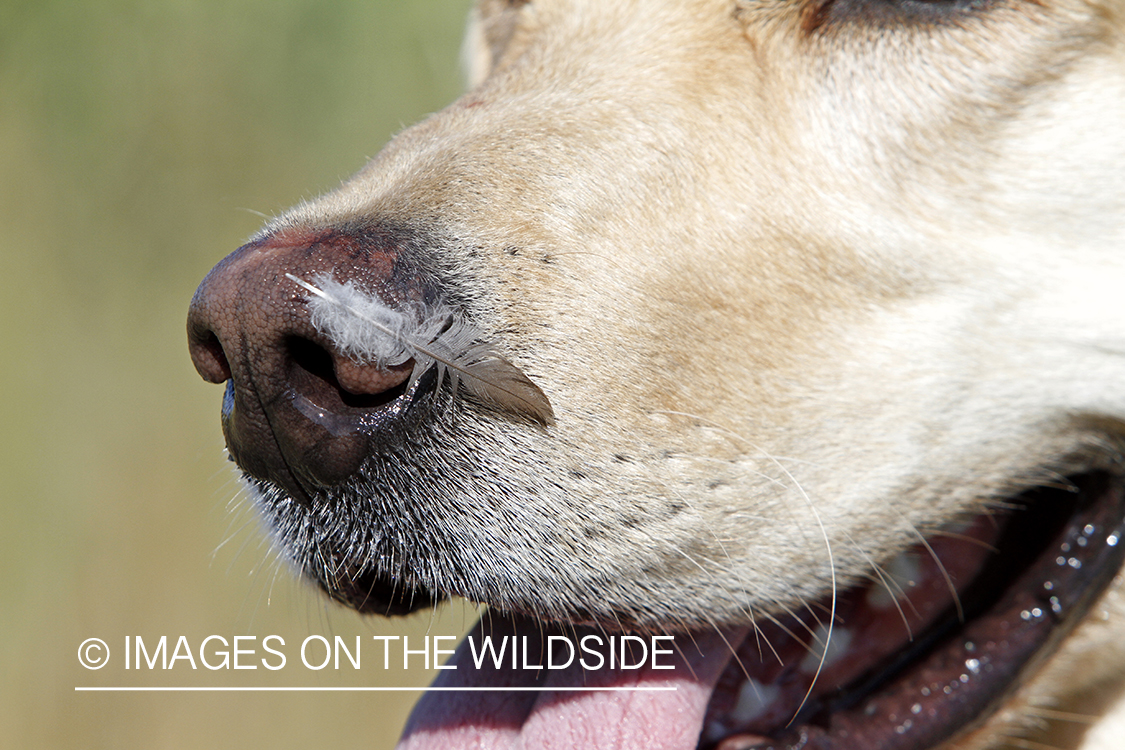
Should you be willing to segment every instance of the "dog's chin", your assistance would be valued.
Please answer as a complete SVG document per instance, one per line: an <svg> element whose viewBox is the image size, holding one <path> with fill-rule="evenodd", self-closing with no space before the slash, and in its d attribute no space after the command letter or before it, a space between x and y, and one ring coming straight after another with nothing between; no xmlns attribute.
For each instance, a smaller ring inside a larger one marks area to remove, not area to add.
<svg viewBox="0 0 1125 750"><path fill-rule="evenodd" d="M1120 477L1098 473L1075 477L1068 486L1030 491L991 513L942 528L903 553L874 567L868 584L827 594L820 601L793 605L788 612L747 610L752 621L693 632L669 630L676 638L675 669L538 670L474 663L465 643L435 686L476 691L427 693L413 713L404 741L407 747L450 747L471 740L484 747L513 746L543 737L590 746L640 747L883 748L933 748L978 726L1044 663L1107 587L1125 560L1125 484ZM307 571L332 597L360 611L397 614L432 605L449 594L427 586L421 577L387 575L369 566L340 563L327 578L323 567ZM588 632L605 638L620 630L603 623L591 626L582 612L563 622L493 609L477 626L476 637L514 635L522 639L523 662L535 664L550 635L580 638ZM490 690L548 687L552 692ZM645 688L639 693L587 688Z"/></svg>

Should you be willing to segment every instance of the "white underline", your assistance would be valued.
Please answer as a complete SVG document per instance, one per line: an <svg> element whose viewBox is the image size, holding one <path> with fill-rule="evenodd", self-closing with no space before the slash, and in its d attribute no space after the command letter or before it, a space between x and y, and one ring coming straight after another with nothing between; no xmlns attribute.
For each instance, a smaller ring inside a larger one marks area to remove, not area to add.
<svg viewBox="0 0 1125 750"><path fill-rule="evenodd" d="M74 688L76 692L402 692L407 691L424 692L664 692L677 690L676 686L654 687L488 687L484 686L462 687L289 687L285 686L273 687L204 687L170 686L145 687L141 686L109 687L85 687L79 686Z"/></svg>

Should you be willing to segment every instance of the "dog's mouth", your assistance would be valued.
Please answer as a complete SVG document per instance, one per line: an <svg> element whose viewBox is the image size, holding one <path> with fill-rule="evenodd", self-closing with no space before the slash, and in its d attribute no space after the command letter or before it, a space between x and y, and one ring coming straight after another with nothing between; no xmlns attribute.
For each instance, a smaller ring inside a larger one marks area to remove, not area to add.
<svg viewBox="0 0 1125 750"><path fill-rule="evenodd" d="M587 631L493 615L477 627L474 644L479 652L482 635L522 637L520 661L475 665L468 639L435 687L474 689L471 693L428 692L416 709L404 740L406 747L507 746L550 738L561 746L850 749L931 749L986 720L1045 660L1109 585L1125 559L1125 496L1122 479L1099 473L1076 478L1069 487L1037 489L1013 500L1008 508L932 534L916 547L876 568L871 581L784 615L756 613L753 629L675 634L675 669L653 669L653 661L635 669L583 669L576 665L557 671L521 667L543 665L541 650L552 633L574 641Z"/></svg>

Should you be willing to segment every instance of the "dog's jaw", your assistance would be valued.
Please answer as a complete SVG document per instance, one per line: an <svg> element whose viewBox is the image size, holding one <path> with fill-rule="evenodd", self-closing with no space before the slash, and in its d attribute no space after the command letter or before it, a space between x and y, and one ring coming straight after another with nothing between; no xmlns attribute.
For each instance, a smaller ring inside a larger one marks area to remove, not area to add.
<svg viewBox="0 0 1125 750"><path fill-rule="evenodd" d="M938 537L879 572L880 580L813 605L809 614L762 618L753 627L692 632L672 672L615 670L522 671L504 662L472 669L482 639L521 639L534 663L546 663L544 641L606 637L604 632L568 628L561 632L538 621L493 615L479 625L451 662L459 668L435 683L443 690L548 689L547 694L472 693L451 701L443 694L430 694L414 712L402 747L417 749L468 745L493 747L590 745L623 748L704 746L852 750L871 748L930 748L959 737L958 747L980 747L967 730L986 721L1012 725L999 736L1016 736L1025 728L1009 712L992 715L1083 617L1117 571L1125 554L1125 487L1119 478L1091 477L1082 482L1079 496L1068 490L1043 491L1020 500L1028 506L1014 514L1002 532L993 516L955 534ZM1058 705L1031 705L1025 707L1033 718L1065 715ZM567 691L632 689L649 691L638 695ZM954 581L961 595L950 597Z"/></svg>

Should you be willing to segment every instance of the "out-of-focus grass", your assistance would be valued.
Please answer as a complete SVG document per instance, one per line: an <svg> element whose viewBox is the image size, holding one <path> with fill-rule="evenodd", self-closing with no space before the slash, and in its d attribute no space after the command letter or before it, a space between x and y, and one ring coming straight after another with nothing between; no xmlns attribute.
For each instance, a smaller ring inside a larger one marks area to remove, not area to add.
<svg viewBox="0 0 1125 750"><path fill-rule="evenodd" d="M468 0L378 0L362 3L260 0L181 2L177 0L10 0L0 5L0 347L0 706L0 746L27 748L385 747L396 737L414 694L75 694L75 685L371 684L381 675L365 667L360 677L292 670L240 672L125 672L120 662L123 635L157 638L282 634L290 653L308 633L355 635L453 632L469 624L460 610L391 623L332 608L275 564L246 513L227 513L237 489L223 455L218 419L220 390L197 379L186 353L184 322L190 294L211 265L254 231L267 214L338 183L399 128L446 104L458 93L457 53ZM105 671L87 672L76 663L78 643L95 635L117 650ZM391 672L382 677L392 684L423 684L431 676Z"/></svg>

